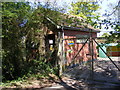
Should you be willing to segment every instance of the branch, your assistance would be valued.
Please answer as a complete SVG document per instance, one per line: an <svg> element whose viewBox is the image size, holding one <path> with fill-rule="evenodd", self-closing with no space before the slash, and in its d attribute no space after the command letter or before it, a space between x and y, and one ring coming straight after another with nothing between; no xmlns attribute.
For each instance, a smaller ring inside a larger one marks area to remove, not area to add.
<svg viewBox="0 0 120 90"><path fill-rule="evenodd" d="M108 17L115 13L117 9L118 7L119 9L120 2L120 1L119 1L117 6L116 6L114 11L110 14L106 15Z"/></svg>

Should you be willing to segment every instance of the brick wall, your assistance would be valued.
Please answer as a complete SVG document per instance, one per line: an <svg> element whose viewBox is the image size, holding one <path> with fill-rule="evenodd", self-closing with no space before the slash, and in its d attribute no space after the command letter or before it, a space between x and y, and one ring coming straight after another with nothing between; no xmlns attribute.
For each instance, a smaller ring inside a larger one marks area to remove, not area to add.
<svg viewBox="0 0 120 90"><path fill-rule="evenodd" d="M72 58L74 57L81 47L82 47L83 43L78 43L77 44L76 39L73 40L73 39L69 40L64 40L64 47L65 45L64 49L65 53L65 57L67 61L68 64L72 62ZM87 43L82 50L77 56L75 59L75 62L79 62L78 63L82 61L87 61L91 59L89 53L90 55L89 48L89 44ZM73 30L65 30L64 33L64 39L70 38L76 38L76 35L89 35L89 32L79 31L75 30L77 31ZM97 52L96 45L94 42L94 59L98 58L97 57ZM97 33L93 32L93 37L97 37ZM83 40L83 42L85 41L87 40Z"/></svg>

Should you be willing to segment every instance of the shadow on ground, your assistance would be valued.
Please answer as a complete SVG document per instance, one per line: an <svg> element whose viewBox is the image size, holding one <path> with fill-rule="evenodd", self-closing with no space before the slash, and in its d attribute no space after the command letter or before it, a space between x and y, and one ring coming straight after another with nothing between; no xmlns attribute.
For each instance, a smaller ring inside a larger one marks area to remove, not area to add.
<svg viewBox="0 0 120 90"><path fill-rule="evenodd" d="M94 72L92 72L91 67L89 63L81 64L75 66L75 65L66 69L66 70L63 74L62 78L59 77L59 81L54 81L55 83L54 85L50 87L40 88L19 88L11 89L9 88L5 89L5 88L1 90L119 90L120 88L120 73L110 61L106 61L102 60L103 61L95 61L94 64ZM119 66L120 66L120 62L115 61L115 63ZM51 78L52 80L52 77Z"/></svg>
<svg viewBox="0 0 120 90"><path fill-rule="evenodd" d="M73 67L71 68L70 66L64 73L64 75L79 82L81 81L80 87L79 84L76 84L75 88L78 90L82 89L80 88L83 87L81 88L86 88L86 90L103 90L103 89L107 90L105 89L109 90L113 89L117 90L117 89L119 90L120 86L120 71L118 71L116 67L109 61L103 61L105 60L100 61L95 61L94 64L94 72L92 72L91 67L89 63L86 63L86 64ZM118 66L120 65L118 61L115 61L115 62ZM83 83L84 85L81 84Z"/></svg>

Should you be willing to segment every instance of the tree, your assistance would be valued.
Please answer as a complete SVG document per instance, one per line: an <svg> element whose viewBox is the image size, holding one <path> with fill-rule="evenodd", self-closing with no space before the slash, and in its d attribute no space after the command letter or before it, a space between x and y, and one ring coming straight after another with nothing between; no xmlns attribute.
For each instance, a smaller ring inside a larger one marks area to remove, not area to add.
<svg viewBox="0 0 120 90"><path fill-rule="evenodd" d="M24 64L23 63L25 62L24 51L25 53L24 49L24 45L25 47L23 40L24 40L23 38L25 37L29 30L27 24L28 26L28 22L29 16L27 15L30 15L30 8L29 3L19 2L20 3L14 2L3 2L1 3L2 5L2 44L3 58L2 63L3 63L2 67L3 71L3 79L14 79L21 75L22 75L23 71Z"/></svg>
<svg viewBox="0 0 120 90"><path fill-rule="evenodd" d="M109 37L108 35L106 36L107 40L107 43L115 43L113 42L118 43L118 47L120 44L120 40L119 42L120 34L120 25L119 18L120 12L119 14L120 1L118 0L118 3L117 1L116 6L115 4L113 8L112 6L112 11L108 13L105 13L104 16L105 17L107 18L103 20L100 20L98 23L99 26L97 27L102 26L100 27L105 26L104 28L107 30L112 29L115 31L111 31Z"/></svg>
<svg viewBox="0 0 120 90"><path fill-rule="evenodd" d="M92 25L92 26L96 24L94 21L99 19L100 15L99 17L98 13L94 12L96 11L100 8L98 4L93 2L75 2L77 3L73 3L71 4L71 8L70 12L69 10L70 14L81 17L85 20L85 23L88 23Z"/></svg>
<svg viewBox="0 0 120 90"><path fill-rule="evenodd" d="M3 63L2 67L3 71L3 80L11 80L16 79L25 75L30 72L31 73L37 72L43 68L45 68L41 71L45 72L47 71L49 66L48 64L44 64L42 60L41 61L40 63L40 59L39 61L41 53L39 53L39 48L41 44L41 40L40 38L42 38L43 41L44 39L44 33L42 29L44 25L45 26L46 26L50 24L46 18L48 17L52 18L55 22L56 24L59 19L60 12L57 12L60 10L49 5L49 3L47 3L44 5L43 6L40 2L38 5L40 6L36 9L37 8L32 8L29 3L23 2L3 2L1 3L2 7L2 28L3 26L2 33L2 43L3 47L2 50L3 54L3 58L2 63ZM41 66L44 65L43 67ZM40 37L38 37L39 35ZM41 52L43 52L42 50ZM46 71L43 71L44 70Z"/></svg>

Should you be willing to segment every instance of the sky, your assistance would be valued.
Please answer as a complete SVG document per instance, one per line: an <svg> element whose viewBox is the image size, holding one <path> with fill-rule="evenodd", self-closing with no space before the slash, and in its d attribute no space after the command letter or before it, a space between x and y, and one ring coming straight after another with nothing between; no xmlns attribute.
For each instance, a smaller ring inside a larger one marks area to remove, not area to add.
<svg viewBox="0 0 120 90"><path fill-rule="evenodd" d="M108 18L102 15L106 13L105 12L110 13L113 11L113 7L118 4L116 3L120 0L101 0L102 2L103 3L99 3L100 7L101 7L99 11L97 12L100 12L101 16L101 19L106 19ZM88 0L57 0L58 5L62 7L62 6L67 7L71 6L70 5L70 3L78 1L90 1ZM107 30L105 29L101 29L101 32L97 35L100 36L104 33L111 31L115 31L112 29ZM37 1L41 2L45 2L48 0L28 0L26 1L35 2L33 1L39 2ZM56 0L50 0L49 1L53 2ZM96 0L90 0L93 1L98 1ZM115 16L110 17L112 18Z"/></svg>
<svg viewBox="0 0 120 90"><path fill-rule="evenodd" d="M113 6L114 8L116 4L117 6L118 0L104 0L102 1L104 2L100 3L101 9L98 11L100 12L102 16L101 15L101 19L107 19L109 17L105 17L102 15L106 13L105 12L111 13L113 10ZM115 31L112 29L107 29L109 30L103 29L101 29L101 32L97 35L100 36L104 33L107 33L111 31ZM116 17L112 15L110 18Z"/></svg>

